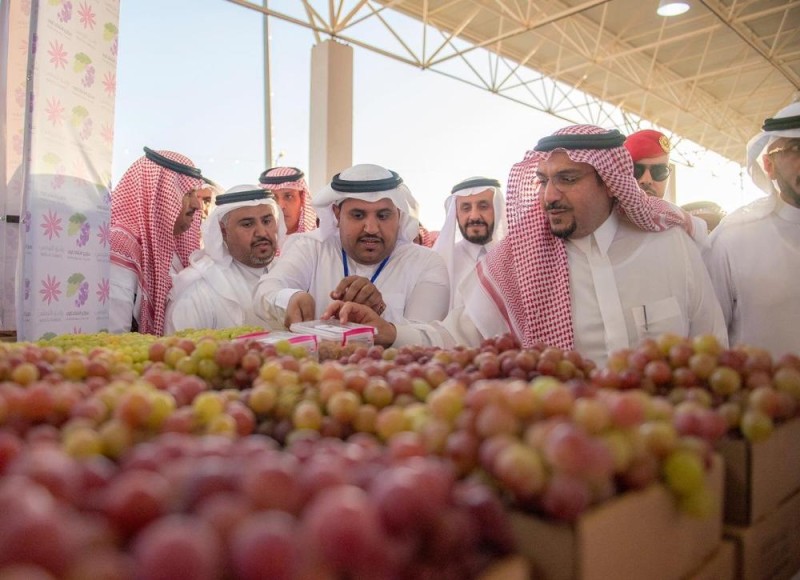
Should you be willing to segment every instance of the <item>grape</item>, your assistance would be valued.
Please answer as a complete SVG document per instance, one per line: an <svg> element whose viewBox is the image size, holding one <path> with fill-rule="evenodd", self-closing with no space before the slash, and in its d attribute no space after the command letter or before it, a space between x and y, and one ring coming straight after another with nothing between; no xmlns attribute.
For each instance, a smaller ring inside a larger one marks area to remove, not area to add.
<svg viewBox="0 0 800 580"><path fill-rule="evenodd" d="M82 85L87 88L91 87L94 83L95 77L95 69L93 65L89 64L84 71L84 75L81 80Z"/></svg>
<svg viewBox="0 0 800 580"><path fill-rule="evenodd" d="M76 241L77 246L81 247L85 246L88 241L90 237L90 225L88 221L84 221L80 228L79 236Z"/></svg>
<svg viewBox="0 0 800 580"><path fill-rule="evenodd" d="M566 521L572 521L578 518L589 506L591 499L591 493L588 485L584 480L557 472L549 482L542 498L542 506L546 513L558 519Z"/></svg>
<svg viewBox="0 0 800 580"><path fill-rule="evenodd" d="M57 15L59 22L66 23L70 21L72 17L72 2L69 0L65 0L61 5L61 9Z"/></svg>
<svg viewBox="0 0 800 580"><path fill-rule="evenodd" d="M387 542L378 510L364 490L350 485L342 485L325 490L310 502L304 515L301 534L311 542L320 561L344 576L369 573L378 576L376 566L381 563L381 549Z"/></svg>
<svg viewBox="0 0 800 580"><path fill-rule="evenodd" d="M663 465L663 472L668 486L682 497L698 491L704 487L704 468L701 458L695 453L685 450L676 450L667 457Z"/></svg>
<svg viewBox="0 0 800 580"><path fill-rule="evenodd" d="M183 578L212 579L219 577L222 567L222 548L219 538L209 524L196 517L177 515L170 515L159 520L145 530L137 537L134 548L134 554L138 577L156 580L160 579Z"/></svg>
<svg viewBox="0 0 800 580"><path fill-rule="evenodd" d="M92 133L92 127L93 123L91 118L87 117L83 121L79 135L82 140L87 140L91 137Z"/></svg>
<svg viewBox="0 0 800 580"><path fill-rule="evenodd" d="M74 302L75 306L79 307L83 306L86 302L88 298L89 294L89 285L88 281L83 281L79 288L78 295Z"/></svg>
<svg viewBox="0 0 800 580"><path fill-rule="evenodd" d="M297 536L297 524L294 517L279 510L255 513L243 521L236 529L231 542L231 552L233 567L239 579L246 580L258 580L264 578L279 580L292 580L296 578L300 563L299 540Z"/></svg>

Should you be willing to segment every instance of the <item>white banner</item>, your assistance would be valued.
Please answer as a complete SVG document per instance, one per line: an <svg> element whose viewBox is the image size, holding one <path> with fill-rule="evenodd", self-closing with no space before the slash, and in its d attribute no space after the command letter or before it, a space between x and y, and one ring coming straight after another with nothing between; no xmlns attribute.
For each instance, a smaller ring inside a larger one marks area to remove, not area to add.
<svg viewBox="0 0 800 580"><path fill-rule="evenodd" d="M22 185L22 157L24 134L26 91L26 72L28 63L31 3L22 1L5 1L0 4L0 93L6 95L0 113L0 127L2 143L0 147L0 185L2 192L0 199L0 277L0 332L9 333L16 329L16 273L20 232L19 217L21 213Z"/></svg>
<svg viewBox="0 0 800 580"><path fill-rule="evenodd" d="M110 187L116 74L119 0L44 0L32 3L31 18L36 40L28 65L27 99L31 105L26 124L23 163L22 259L20 263L17 320L19 340L34 340L62 333L91 333L106 329L108 322Z"/></svg>

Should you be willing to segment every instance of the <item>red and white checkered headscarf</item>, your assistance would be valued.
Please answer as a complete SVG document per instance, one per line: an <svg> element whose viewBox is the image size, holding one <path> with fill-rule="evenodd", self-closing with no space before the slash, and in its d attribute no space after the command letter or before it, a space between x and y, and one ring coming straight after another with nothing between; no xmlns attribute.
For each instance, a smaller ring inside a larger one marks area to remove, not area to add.
<svg viewBox="0 0 800 580"><path fill-rule="evenodd" d="M200 247L201 211L196 212L190 228L178 236L174 236L174 225L181 211L184 194L204 186L204 182L200 179L181 174L159 165L143 156L130 166L112 192L111 205L111 262L131 270L136 274L142 292L139 333L162 335L167 296L172 285L170 271L173 255L177 254L184 267L188 265L190 254ZM193 162L183 155L169 151L157 151L163 156L173 161L193 167Z"/></svg>
<svg viewBox="0 0 800 580"><path fill-rule="evenodd" d="M302 199L302 205L298 223L298 227L295 233L299 233L311 231L317 228L317 217L314 209L312 205L312 198L305 179L302 177L298 179L275 184L258 184L263 189L275 190L284 189L291 189L300 192ZM297 175L297 169L290 167L275 167L266 171L265 175L270 177L281 176L293 176Z"/></svg>
<svg viewBox="0 0 800 580"><path fill-rule="evenodd" d="M420 245L425 247L432 248L439 236L439 231L430 231L421 225L419 227L419 235Z"/></svg>
<svg viewBox="0 0 800 580"><path fill-rule="evenodd" d="M508 178L507 195L508 235L490 251L477 270L481 284L504 315L508 326L526 348L542 342L566 350L574 347L569 280L569 272L565 241L552 234L546 214L541 204L536 172L539 163L549 158L552 152L533 151L526 152L524 159L512 167ZM554 149L567 154L573 162L587 163L593 166L616 200L617 211L640 229L651 231L660 231L676 226L683 226L691 235L692 223L688 214L663 200L646 194L638 185L634 177L631 156L623 146L609 149ZM585 135L607 133L604 129L590 125L576 125L559 130L554 135Z"/></svg>

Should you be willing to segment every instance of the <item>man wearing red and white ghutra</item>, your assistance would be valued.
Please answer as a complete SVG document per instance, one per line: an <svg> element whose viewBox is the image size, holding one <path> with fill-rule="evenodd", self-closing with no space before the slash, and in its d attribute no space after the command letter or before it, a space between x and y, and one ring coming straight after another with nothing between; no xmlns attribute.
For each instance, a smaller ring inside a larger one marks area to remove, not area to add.
<svg viewBox="0 0 800 580"><path fill-rule="evenodd" d="M111 215L110 332L127 332L137 329L140 333L159 335L163 333L167 297L172 285L172 276L189 264L189 255L200 247L200 233L202 202L196 193L210 183L186 156L170 151L154 151L145 147L145 154L130 166L112 192Z"/></svg>
<svg viewBox="0 0 800 580"><path fill-rule="evenodd" d="M259 178L260 187L273 193L282 211L286 225L288 235L311 231L317 228L317 217L312 204L312 197L310 193L302 171L293 167L274 167L263 172Z"/></svg>
<svg viewBox="0 0 800 580"><path fill-rule="evenodd" d="M634 345L642 338L673 332L682 335L714 334L724 344L728 344L722 313L698 249L687 232L691 227L689 216L676 207L641 190L634 179L630 154L623 146L624 135L594 126L577 124L542 139L510 172L507 197L509 233L463 282L461 287L465 302L440 323L393 326L355 304L333 303L324 315L375 325L379 344L478 345L483 338L510 332L527 348L542 342L563 349L575 349L598 364L604 364L610 351Z"/></svg>

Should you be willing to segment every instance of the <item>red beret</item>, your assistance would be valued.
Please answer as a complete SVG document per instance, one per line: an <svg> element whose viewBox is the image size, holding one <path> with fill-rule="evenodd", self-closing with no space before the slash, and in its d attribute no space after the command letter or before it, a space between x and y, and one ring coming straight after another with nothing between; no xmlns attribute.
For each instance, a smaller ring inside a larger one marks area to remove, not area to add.
<svg viewBox="0 0 800 580"><path fill-rule="evenodd" d="M648 129L638 131L628 136L624 143L624 145L631 155L634 163L644 158L651 158L660 156L664 154L669 154L671 148L669 140L664 134L655 130Z"/></svg>

